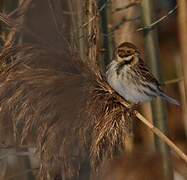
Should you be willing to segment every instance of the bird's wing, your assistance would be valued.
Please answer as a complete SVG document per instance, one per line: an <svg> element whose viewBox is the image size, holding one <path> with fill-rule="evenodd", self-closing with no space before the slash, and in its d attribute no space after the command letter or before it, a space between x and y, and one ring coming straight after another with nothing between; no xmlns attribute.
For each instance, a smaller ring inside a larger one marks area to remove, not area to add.
<svg viewBox="0 0 187 180"><path fill-rule="evenodd" d="M139 71L141 74L143 79L149 82L155 83L157 86L160 86L160 83L158 81L149 70L147 66L144 61L140 58L139 60L138 67Z"/></svg>

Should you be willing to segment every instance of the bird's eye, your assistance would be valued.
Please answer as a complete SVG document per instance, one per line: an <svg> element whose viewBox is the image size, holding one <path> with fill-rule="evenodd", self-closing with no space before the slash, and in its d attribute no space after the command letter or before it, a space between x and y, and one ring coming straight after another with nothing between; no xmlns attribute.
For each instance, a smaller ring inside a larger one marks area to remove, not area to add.
<svg viewBox="0 0 187 180"><path fill-rule="evenodd" d="M124 50L118 50L118 53L119 57L123 58L125 55L126 54Z"/></svg>
<svg viewBox="0 0 187 180"><path fill-rule="evenodd" d="M125 51L129 54L132 52L129 50Z"/></svg>

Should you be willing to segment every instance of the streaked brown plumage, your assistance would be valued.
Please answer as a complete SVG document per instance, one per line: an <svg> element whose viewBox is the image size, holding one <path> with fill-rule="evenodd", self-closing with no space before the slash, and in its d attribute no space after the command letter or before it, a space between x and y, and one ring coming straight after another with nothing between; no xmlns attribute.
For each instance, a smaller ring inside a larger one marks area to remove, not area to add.
<svg viewBox="0 0 187 180"><path fill-rule="evenodd" d="M123 43L117 47L115 59L112 61L107 70L106 77L107 75L107 80L111 87L123 97L130 102L135 104L151 100L157 96L159 96L163 99L173 104L178 105L180 104L174 99L168 96L162 91L160 87L160 83L157 80L152 74L149 70L144 62L140 57L140 53L137 47L131 43L127 42L125 42Z"/></svg>

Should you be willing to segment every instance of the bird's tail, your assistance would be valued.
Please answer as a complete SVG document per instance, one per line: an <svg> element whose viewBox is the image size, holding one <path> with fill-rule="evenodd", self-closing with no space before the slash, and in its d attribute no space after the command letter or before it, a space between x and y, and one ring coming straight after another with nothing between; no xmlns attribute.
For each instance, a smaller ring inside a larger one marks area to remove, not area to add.
<svg viewBox="0 0 187 180"><path fill-rule="evenodd" d="M170 97L163 92L161 92L160 97L165 100L168 101L168 102L176 105L179 106L180 104L178 101L171 97Z"/></svg>

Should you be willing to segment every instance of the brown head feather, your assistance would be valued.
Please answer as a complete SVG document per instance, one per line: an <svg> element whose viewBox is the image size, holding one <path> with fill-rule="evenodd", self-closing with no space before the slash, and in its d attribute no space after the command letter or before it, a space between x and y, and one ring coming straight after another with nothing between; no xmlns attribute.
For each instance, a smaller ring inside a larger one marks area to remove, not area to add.
<svg viewBox="0 0 187 180"><path fill-rule="evenodd" d="M129 42L123 42L125 43L121 43L118 47L118 48L125 47L134 48L132 49L138 50L138 48L133 44Z"/></svg>
<svg viewBox="0 0 187 180"><path fill-rule="evenodd" d="M133 44L129 42L125 42L121 44L117 47L117 52L118 56L122 58L126 57L130 55L132 55L136 53L140 54L139 49Z"/></svg>

